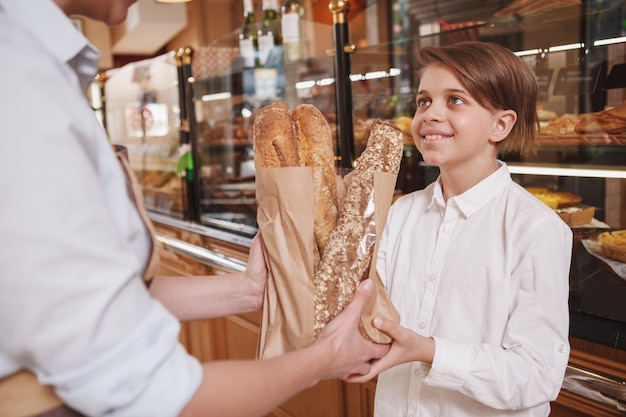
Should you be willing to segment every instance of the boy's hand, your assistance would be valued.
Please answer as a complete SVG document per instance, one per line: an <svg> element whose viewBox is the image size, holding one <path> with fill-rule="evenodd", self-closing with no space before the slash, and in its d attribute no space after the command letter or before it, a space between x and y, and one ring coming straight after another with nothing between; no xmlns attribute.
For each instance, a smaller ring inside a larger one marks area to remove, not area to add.
<svg viewBox="0 0 626 417"><path fill-rule="evenodd" d="M383 371L399 364L408 362L417 361L428 363L432 363L435 350L435 344L434 339L422 336L413 331L402 326L394 321L380 317L376 317L373 321L374 326L388 335L393 339L389 353L383 357L373 362L369 373L364 375L356 375L346 379L347 382L354 382L358 383L368 381Z"/></svg>

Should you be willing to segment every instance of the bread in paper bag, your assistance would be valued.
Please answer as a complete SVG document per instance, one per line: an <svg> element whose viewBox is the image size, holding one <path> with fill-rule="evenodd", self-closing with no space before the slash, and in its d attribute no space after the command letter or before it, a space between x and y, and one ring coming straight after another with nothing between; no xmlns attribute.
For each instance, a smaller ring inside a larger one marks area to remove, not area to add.
<svg viewBox="0 0 626 417"><path fill-rule="evenodd" d="M358 283L369 276L374 282L374 290L362 318L362 335L377 342L390 343L390 338L371 326L373 315L381 315L399 321L398 313L391 304L374 267L376 245L384 224L391 201L402 154L403 133L393 125L378 121L373 125L368 144L355 169L346 179L345 186L330 164L330 156L334 158L330 128L323 116L313 105L302 105L294 109L290 127L285 116L286 103L278 102L259 110L253 126L255 154L258 213L257 220L263 239L269 274L264 303L258 354L258 358L268 358L309 345L328 321L341 311L349 302ZM277 132L282 132L278 143L293 143L285 138L293 136L299 155L299 166L268 164L262 155L276 153Z"/></svg>

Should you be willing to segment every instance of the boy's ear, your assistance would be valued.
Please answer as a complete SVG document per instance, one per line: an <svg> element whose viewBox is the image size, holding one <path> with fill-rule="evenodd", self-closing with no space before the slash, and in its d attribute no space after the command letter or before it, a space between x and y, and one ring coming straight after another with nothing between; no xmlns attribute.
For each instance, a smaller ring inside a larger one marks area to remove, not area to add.
<svg viewBox="0 0 626 417"><path fill-rule="evenodd" d="M502 110L497 113L495 117L496 123L492 132L491 140L494 142L499 142L505 139L508 135L512 129L517 119L517 113L513 110Z"/></svg>

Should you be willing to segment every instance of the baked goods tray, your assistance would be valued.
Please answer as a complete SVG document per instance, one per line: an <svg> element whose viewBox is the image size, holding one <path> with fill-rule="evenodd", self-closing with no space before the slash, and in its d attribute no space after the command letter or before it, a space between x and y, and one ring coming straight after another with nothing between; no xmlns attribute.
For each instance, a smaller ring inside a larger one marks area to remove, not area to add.
<svg viewBox="0 0 626 417"><path fill-rule="evenodd" d="M538 146L579 146L583 145L590 146L626 145L626 134L618 134L599 133L595 134L588 134L554 135L549 135L541 134L538 138Z"/></svg>

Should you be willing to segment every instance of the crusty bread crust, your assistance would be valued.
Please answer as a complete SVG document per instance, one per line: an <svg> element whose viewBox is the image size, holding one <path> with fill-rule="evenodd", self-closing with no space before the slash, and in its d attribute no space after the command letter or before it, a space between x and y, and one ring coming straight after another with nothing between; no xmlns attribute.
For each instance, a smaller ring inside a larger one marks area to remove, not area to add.
<svg viewBox="0 0 626 417"><path fill-rule="evenodd" d="M319 254L323 253L331 233L336 224L337 216L337 179L331 129L323 114L314 106L309 104L302 104L295 108L292 116L299 157L300 165L313 167L314 203L314 235Z"/></svg>
<svg viewBox="0 0 626 417"><path fill-rule="evenodd" d="M261 108L257 113L253 125L254 159L256 169L263 168L294 167L299 166L299 161L290 109L287 103L283 101L278 101Z"/></svg>
<svg viewBox="0 0 626 417"><path fill-rule="evenodd" d="M359 159L348 186L344 200L340 208L336 227L333 229L314 278L315 294L315 319L314 330L316 334L348 305L359 283L367 274L373 251L373 242L369 245L361 245L369 232L365 223L366 213L370 207L374 184L374 172L398 173L402 156L404 135L402 131L394 125L377 120L373 123L367 145Z"/></svg>

